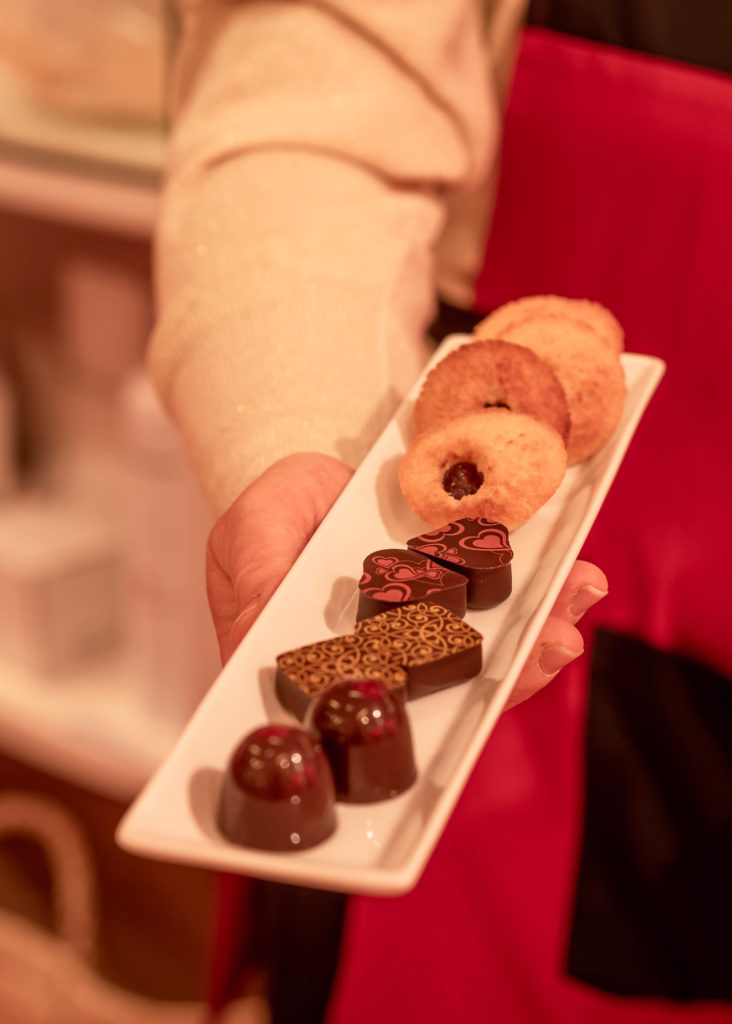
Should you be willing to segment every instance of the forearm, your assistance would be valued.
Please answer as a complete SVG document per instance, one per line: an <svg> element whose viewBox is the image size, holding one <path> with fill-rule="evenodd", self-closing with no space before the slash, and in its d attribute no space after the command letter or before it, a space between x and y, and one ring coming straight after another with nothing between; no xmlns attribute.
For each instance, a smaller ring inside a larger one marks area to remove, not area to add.
<svg viewBox="0 0 732 1024"><path fill-rule="evenodd" d="M157 245L159 319L151 350L151 367L164 397L185 436L196 468L218 511L275 458L294 450L317 449L357 462L418 372L426 356L424 332L431 313L435 279L433 254L443 226L445 196L482 181L496 145L498 110L491 102L479 20L481 3L455 0L440 6L395 0L387 5L351 0L329 4L254 3L210 6L194 31L200 53L184 45L182 102Z"/></svg>
<svg viewBox="0 0 732 1024"><path fill-rule="evenodd" d="M441 222L441 204L433 196L391 190L366 170L315 154L264 151L211 170L196 190L196 204L186 202L175 229L181 240L171 239L168 262L175 260L177 281L164 301L151 352L151 365L162 393L184 437L198 475L218 512L275 459L296 450L320 450L356 466L428 357L425 331L433 306L431 250ZM245 212L239 230L226 230L218 218L236 218L237 208ZM237 204L221 203L221 194L236 190Z"/></svg>

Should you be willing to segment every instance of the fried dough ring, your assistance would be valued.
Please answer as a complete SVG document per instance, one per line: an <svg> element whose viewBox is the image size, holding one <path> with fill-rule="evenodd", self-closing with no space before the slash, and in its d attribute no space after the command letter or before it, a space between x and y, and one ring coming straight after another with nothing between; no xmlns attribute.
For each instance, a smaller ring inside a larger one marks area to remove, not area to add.
<svg viewBox="0 0 732 1024"><path fill-rule="evenodd" d="M553 367L564 389L569 404L570 418L570 432L567 447L568 465L576 464L593 454L608 440L618 425L624 406L626 391L624 372L617 353L611 350L594 329L579 321L557 314L537 314L507 327L503 333L507 339L530 348Z"/></svg>
<svg viewBox="0 0 732 1024"><path fill-rule="evenodd" d="M414 429L416 434L459 416L496 406L531 415L554 427L566 444L570 430L570 417L567 399L559 379L550 365L529 348L501 340L480 340L463 345L446 356L428 374L416 401L414 411Z"/></svg>
<svg viewBox="0 0 732 1024"><path fill-rule="evenodd" d="M531 416L499 408L491 408L459 417L432 428L415 437L402 458L399 469L399 482L407 503L424 522L436 527L460 517L485 517L504 524L510 532L527 521L554 493L562 481L566 466L566 451L562 439L554 429ZM455 467L468 466L466 476L477 484L473 492L458 498L445 489L446 478L460 476Z"/></svg>
<svg viewBox="0 0 732 1024"><path fill-rule="evenodd" d="M615 316L604 306L594 300L550 295L535 295L523 297L500 306L480 322L474 329L474 334L477 339L495 338L505 338L504 329L517 321L540 314L557 314L567 316L593 327L607 342L614 351L621 353L626 345L623 328Z"/></svg>

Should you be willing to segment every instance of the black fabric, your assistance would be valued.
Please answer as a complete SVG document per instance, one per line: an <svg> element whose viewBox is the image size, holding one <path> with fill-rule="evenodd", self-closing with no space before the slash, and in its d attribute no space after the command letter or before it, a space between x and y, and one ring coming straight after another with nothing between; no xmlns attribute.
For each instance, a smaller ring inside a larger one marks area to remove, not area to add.
<svg viewBox="0 0 732 1024"><path fill-rule="evenodd" d="M665 997L680 1001L732 998L732 682L712 670L681 656L659 652L641 641L600 630L595 638L586 740L587 781L584 831L567 968L571 976L615 994Z"/></svg>
<svg viewBox="0 0 732 1024"><path fill-rule="evenodd" d="M449 335L455 333L471 333L476 324L488 313L477 313L456 307L440 300L437 309L435 317L428 331L430 336L439 342Z"/></svg>
<svg viewBox="0 0 732 1024"><path fill-rule="evenodd" d="M253 879L251 895L251 932L256 938L256 946L247 952L247 959L261 964L265 970L272 1024L320 1024L324 1020L338 964L347 897L343 894Z"/></svg>
<svg viewBox="0 0 732 1024"><path fill-rule="evenodd" d="M732 74L732 4L724 0L595 0L531 0L528 22L592 40L681 61Z"/></svg>

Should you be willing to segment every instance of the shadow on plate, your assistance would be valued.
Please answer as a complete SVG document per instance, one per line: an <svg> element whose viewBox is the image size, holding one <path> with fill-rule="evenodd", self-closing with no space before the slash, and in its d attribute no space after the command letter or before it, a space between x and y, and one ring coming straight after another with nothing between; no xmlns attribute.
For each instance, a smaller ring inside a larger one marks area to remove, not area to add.
<svg viewBox="0 0 732 1024"><path fill-rule="evenodd" d="M422 533L427 527L424 521L414 514L403 497L398 480L398 469L402 454L387 458L378 471L376 482L376 494L380 516L390 538L398 545L406 545L406 541L411 537ZM370 552L364 552L364 556Z"/></svg>
<svg viewBox="0 0 732 1024"><path fill-rule="evenodd" d="M216 822L216 815L224 773L218 769L207 767L196 770L191 778L188 791L189 803L192 816L203 834L209 839L220 841L222 837Z"/></svg>
<svg viewBox="0 0 732 1024"><path fill-rule="evenodd" d="M327 627L336 635L352 632L355 627L359 593L357 580L351 576L344 576L336 579L333 584L329 598L324 610L324 616ZM326 637L314 637L313 642L324 639Z"/></svg>

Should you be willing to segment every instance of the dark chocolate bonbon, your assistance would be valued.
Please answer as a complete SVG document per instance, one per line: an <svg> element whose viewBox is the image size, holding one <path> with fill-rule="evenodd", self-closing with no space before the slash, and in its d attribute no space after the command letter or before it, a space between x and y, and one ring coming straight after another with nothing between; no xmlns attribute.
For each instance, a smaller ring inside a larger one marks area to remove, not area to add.
<svg viewBox="0 0 732 1024"><path fill-rule="evenodd" d="M479 609L492 607L509 598L512 588L512 572L511 563L513 555L506 526L484 517L458 519L439 528L410 539L407 543L410 549L426 556L441 565L464 575L468 583L467 598L468 607Z"/></svg>
<svg viewBox="0 0 732 1024"><path fill-rule="evenodd" d="M407 698L415 698L472 677L480 672L482 661L481 634L443 606L425 602L418 602L382 612L357 623L354 633L298 648L279 655L277 659L276 692L283 705L298 717L303 717L310 701L333 683L343 679L370 678L381 680L391 690L405 689Z"/></svg>
<svg viewBox="0 0 732 1024"><path fill-rule="evenodd" d="M389 690L404 691L407 681L407 673L397 662L390 662L383 638L378 636L364 643L356 634L347 634L293 649L278 655L275 687L277 696L284 707L298 718L303 719L311 701L336 682L355 679L376 678L382 681Z"/></svg>
<svg viewBox="0 0 732 1024"><path fill-rule="evenodd" d="M383 612L358 623L356 627L356 635L362 643L376 643L379 637L384 643L391 659L405 669L407 674L406 695L409 700L463 681L478 674L482 665L482 636L478 631L441 605L425 602L419 602Z"/></svg>
<svg viewBox="0 0 732 1024"><path fill-rule="evenodd" d="M395 548L374 551L364 559L362 576L359 582L359 597L357 620L363 619L398 606L423 600L443 605L459 617L464 616L467 606L467 583L465 577L449 568L415 551Z"/></svg>
<svg viewBox="0 0 732 1024"><path fill-rule="evenodd" d="M313 731L318 735L333 770L337 799L353 803L372 802L391 798L406 790L415 781L416 773L410 727L403 700L377 680L354 680L337 683L327 689L313 704L307 720Z"/></svg>
<svg viewBox="0 0 732 1024"><path fill-rule="evenodd" d="M291 851L305 849L325 840L335 830L335 791L332 770L320 743L303 729L288 725L270 724L255 730L240 741L231 756L225 774L220 797L218 821L222 833L232 842L250 847L275 851Z"/></svg>

